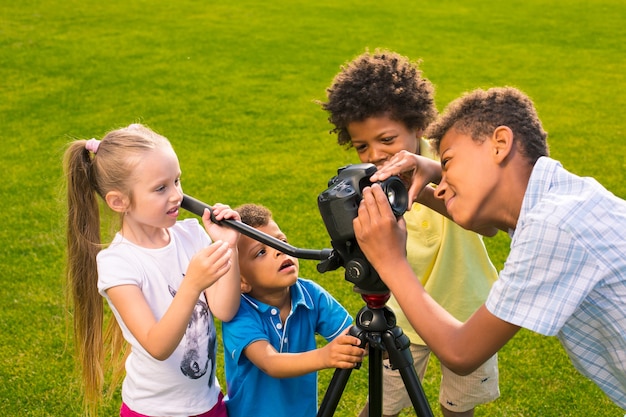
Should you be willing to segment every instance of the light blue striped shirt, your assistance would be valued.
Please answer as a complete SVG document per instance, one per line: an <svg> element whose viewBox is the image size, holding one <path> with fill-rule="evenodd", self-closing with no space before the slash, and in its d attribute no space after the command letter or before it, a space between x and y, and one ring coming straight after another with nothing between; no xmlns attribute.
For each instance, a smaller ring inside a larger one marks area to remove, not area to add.
<svg viewBox="0 0 626 417"><path fill-rule="evenodd" d="M563 169L559 162L543 156L537 162L530 177L515 230L512 234L511 251L498 280L493 286L486 304L489 311L501 319L545 335L558 337L577 370L594 381L616 403L626 410L626 201L615 196L593 179L579 177Z"/></svg>

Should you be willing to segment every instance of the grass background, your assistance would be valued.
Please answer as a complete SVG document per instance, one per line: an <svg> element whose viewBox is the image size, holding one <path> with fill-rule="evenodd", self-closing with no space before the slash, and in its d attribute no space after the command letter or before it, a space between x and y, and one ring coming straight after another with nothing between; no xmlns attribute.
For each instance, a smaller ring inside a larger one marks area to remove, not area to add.
<svg viewBox="0 0 626 417"><path fill-rule="evenodd" d="M549 137L552 156L578 175L593 176L620 197L626 198L625 167L626 4L618 0L415 1L328 0L224 1L178 1L3 0L0 9L0 162L4 176L0 184L0 416L79 416L81 412L78 383L73 372L71 336L67 328L63 291L64 245L61 158L66 143L75 138L101 137L108 130L141 121L171 139L181 161L185 192L211 204L257 202L269 207L295 247L328 248L329 240L317 210L316 199L338 167L356 161L356 156L337 147L325 115L312 100L325 98L325 91L340 65L369 48L386 47L423 62L424 73L435 85L439 109L463 92L478 87L513 84L533 97ZM557 340L522 331L500 353L501 399L478 409L477 416L623 416L594 384L574 371ZM319 281L355 314L363 304L339 271L318 275L314 261L301 261L302 275ZM352 374L336 415L355 416L367 396L367 368ZM508 236L501 234L486 241L493 261L500 269L508 251ZM439 415L437 366L430 366L424 386L435 415ZM117 416L118 396L102 406L101 415ZM320 392L322 396L333 371L321 372Z"/></svg>

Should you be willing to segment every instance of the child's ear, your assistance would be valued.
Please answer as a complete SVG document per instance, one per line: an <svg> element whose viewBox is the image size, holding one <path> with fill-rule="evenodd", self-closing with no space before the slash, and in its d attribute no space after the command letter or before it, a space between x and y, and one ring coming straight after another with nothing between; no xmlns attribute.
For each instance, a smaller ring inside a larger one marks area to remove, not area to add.
<svg viewBox="0 0 626 417"><path fill-rule="evenodd" d="M252 288L251 286L243 276L240 276L240 285L241 293L247 293L251 292Z"/></svg>
<svg viewBox="0 0 626 417"><path fill-rule="evenodd" d="M118 191L110 191L105 195L105 200L108 206L114 211L121 213L125 213L128 209L129 204L128 199L124 194Z"/></svg>
<svg viewBox="0 0 626 417"><path fill-rule="evenodd" d="M498 126L494 131L492 138L493 151L494 157L498 162L503 162L510 153L513 146L514 140L514 135L512 131L509 127L505 126Z"/></svg>

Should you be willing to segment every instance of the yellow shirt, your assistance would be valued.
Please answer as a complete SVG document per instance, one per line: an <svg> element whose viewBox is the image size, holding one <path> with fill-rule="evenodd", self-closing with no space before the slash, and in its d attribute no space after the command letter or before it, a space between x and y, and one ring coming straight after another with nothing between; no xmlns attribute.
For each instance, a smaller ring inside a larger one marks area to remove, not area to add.
<svg viewBox="0 0 626 417"><path fill-rule="evenodd" d="M497 272L489 258L481 235L464 229L451 220L420 204L415 204L404 215L407 226L407 258L417 276L426 290L437 302L457 319L464 321L483 304L493 283L497 278ZM394 311L398 324L414 344L425 344L413 329L393 295L387 304ZM430 145L422 139L420 146L420 154L435 159L437 158L430 150Z"/></svg>

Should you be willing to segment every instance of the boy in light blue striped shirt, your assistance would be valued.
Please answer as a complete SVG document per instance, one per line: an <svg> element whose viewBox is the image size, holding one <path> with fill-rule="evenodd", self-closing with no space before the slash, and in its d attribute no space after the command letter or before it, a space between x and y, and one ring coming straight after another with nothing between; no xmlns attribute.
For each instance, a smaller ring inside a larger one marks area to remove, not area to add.
<svg viewBox="0 0 626 417"><path fill-rule="evenodd" d="M531 100L517 89L506 87L473 91L454 101L425 133L439 153L441 164L438 168L418 155L407 153L397 154L371 178L372 183L393 175L412 173L410 196L414 200L418 193L431 192L452 219L466 229L485 232L492 228L508 232L512 238L510 254L485 303L464 323L455 319L430 298L413 274L404 256L405 234L401 222L396 222L382 189L376 185L364 191L358 217L354 221L355 234L362 250L397 299L412 325L445 365L461 375L470 372L500 349L522 327L550 336L557 336L577 370L592 380L619 406L626 409L626 224L626 201L615 196L593 179L579 177L565 170L559 162L548 157L547 137Z"/></svg>

